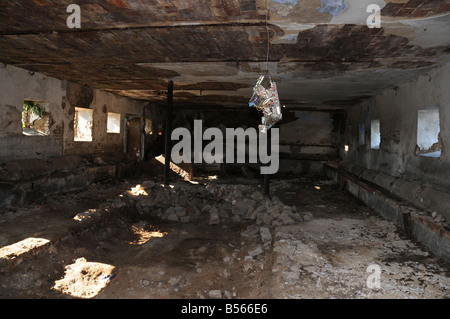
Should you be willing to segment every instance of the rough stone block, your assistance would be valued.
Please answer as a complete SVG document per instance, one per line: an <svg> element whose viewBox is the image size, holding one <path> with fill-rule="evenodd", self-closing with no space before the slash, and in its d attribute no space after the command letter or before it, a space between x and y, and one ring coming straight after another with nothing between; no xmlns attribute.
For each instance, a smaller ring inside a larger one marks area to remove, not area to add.
<svg viewBox="0 0 450 319"><path fill-rule="evenodd" d="M374 179L379 173L378 171L370 169L365 169L361 174L361 178L371 183L375 180Z"/></svg>
<svg viewBox="0 0 450 319"><path fill-rule="evenodd" d="M420 206L431 212L436 212L441 215L445 217L447 221L450 221L450 194L439 190L427 187L420 193L417 200L420 202Z"/></svg>
<svg viewBox="0 0 450 319"><path fill-rule="evenodd" d="M260 230L261 238L263 242L264 243L272 241L272 236L269 228L265 227L261 227Z"/></svg>
<svg viewBox="0 0 450 319"><path fill-rule="evenodd" d="M421 185L418 183L405 180L399 179L392 186L392 194L395 196L407 201L411 203L415 203L420 193L423 189Z"/></svg>
<svg viewBox="0 0 450 319"><path fill-rule="evenodd" d="M398 179L398 178L385 174L380 172L380 173L375 176L373 182L377 185L386 190L390 192L392 190L392 186Z"/></svg>

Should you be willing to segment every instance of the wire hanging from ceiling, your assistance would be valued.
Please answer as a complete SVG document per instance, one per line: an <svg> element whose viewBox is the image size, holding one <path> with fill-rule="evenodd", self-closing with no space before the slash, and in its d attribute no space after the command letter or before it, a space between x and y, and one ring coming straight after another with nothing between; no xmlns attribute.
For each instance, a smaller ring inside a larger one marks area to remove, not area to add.
<svg viewBox="0 0 450 319"><path fill-rule="evenodd" d="M266 0L266 10L265 19L265 23L267 38L267 45L266 64L266 72L269 76L270 78L269 65L270 46L270 34L268 24L269 6L269 0Z"/></svg>

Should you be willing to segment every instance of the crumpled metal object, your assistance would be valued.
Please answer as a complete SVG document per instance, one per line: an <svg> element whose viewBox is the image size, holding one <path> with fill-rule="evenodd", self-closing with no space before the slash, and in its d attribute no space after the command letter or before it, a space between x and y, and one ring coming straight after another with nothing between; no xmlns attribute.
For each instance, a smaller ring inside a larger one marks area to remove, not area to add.
<svg viewBox="0 0 450 319"><path fill-rule="evenodd" d="M263 113L262 121L262 125L259 125L259 128L262 133L266 133L272 126L279 122L282 118L280 103L277 88L276 83L270 79L270 88L266 89L262 84L263 79L264 81L265 75L261 75L253 89L253 95L249 102L249 107L255 107L259 111Z"/></svg>

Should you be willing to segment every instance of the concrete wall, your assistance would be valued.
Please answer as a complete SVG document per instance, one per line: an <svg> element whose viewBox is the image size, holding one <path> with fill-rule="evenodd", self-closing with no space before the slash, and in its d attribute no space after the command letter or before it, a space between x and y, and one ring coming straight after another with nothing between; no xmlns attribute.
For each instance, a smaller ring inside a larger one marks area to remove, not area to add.
<svg viewBox="0 0 450 319"><path fill-rule="evenodd" d="M64 115L64 111L61 107L66 88L66 82L47 77L41 74L34 74L16 67L0 65L0 163L6 161L57 156L62 154L63 147L59 129L61 122ZM42 137L38 136L24 136L22 133L22 125L21 121L22 117L23 104L25 99L42 100L48 102L54 123L51 127L51 135Z"/></svg>
<svg viewBox="0 0 450 319"><path fill-rule="evenodd" d="M445 148L450 142L450 64L446 64L411 82L402 84L396 89L387 90L370 101L354 106L348 111L347 132L342 135L340 154L343 160L393 176L415 181L444 190L450 191L450 152ZM417 154L417 142L418 110L439 106L440 114L440 135L443 146L440 158L426 157ZM374 119L380 119L381 133L381 143L379 149L370 149L370 122ZM365 145L358 145L358 131L360 122L365 124ZM350 143L350 152L344 152L344 145Z"/></svg>
<svg viewBox="0 0 450 319"><path fill-rule="evenodd" d="M125 121L126 114L134 114L143 117L144 103L117 96L109 93L49 77L38 73L34 73L8 65L0 65L0 163L30 159L42 159L66 155L81 154L88 154L100 152L119 152L123 150ZM23 103L25 99L48 102L51 119L49 136L26 136L22 134L22 117ZM93 142L74 142L74 116L75 106L94 109ZM121 134L106 134L107 112L121 113Z"/></svg>
<svg viewBox="0 0 450 319"><path fill-rule="evenodd" d="M283 108L283 120L277 124L280 134L280 161L279 174L322 174L324 162L338 157L339 131L339 125L336 124L335 113L341 111L329 111L291 110ZM203 130L209 127L228 128L257 128L261 121L261 114L253 108L224 108L220 110L213 109L201 110L178 109L173 111L172 128L187 127L192 133L194 121L201 119L203 123ZM218 170L220 165L197 165L209 170ZM237 163L237 165L228 165L229 169L233 166L245 166ZM250 167L258 166L249 164ZM205 142L204 147L209 143Z"/></svg>
<svg viewBox="0 0 450 319"><path fill-rule="evenodd" d="M93 90L93 100L88 107L94 109L93 120L93 142L74 142L74 135L73 122L74 106L70 102L66 108L64 120L65 127L64 154L82 154L112 152L123 152L126 130L126 115L136 115L142 118L141 127L143 127L144 118L143 114L145 103L139 102L98 90ZM121 129L120 134L115 134L107 133L107 118L109 113L117 113L121 115Z"/></svg>
<svg viewBox="0 0 450 319"><path fill-rule="evenodd" d="M349 110L346 126L347 130L341 137L341 144L339 151L343 161L337 166L342 171L350 174L361 181L365 181L393 199L400 200L440 220L444 217L448 224L450 220L450 154L446 146L450 143L450 64L446 64L411 82L405 83L395 89L386 91L367 102L354 106ZM440 138L439 143L442 147L440 157L427 157L419 155L417 143L418 115L419 110L427 109L439 106ZM380 119L381 142L379 149L370 149L371 129L370 124L373 119ZM364 146L359 143L359 126L362 122L365 126L364 133ZM344 145L350 145L348 153L344 149Z"/></svg>
<svg viewBox="0 0 450 319"><path fill-rule="evenodd" d="M19 203L30 202L41 197L85 188L93 182L127 176L135 173L137 165L135 154L125 154L126 124L127 115L137 116L141 118L141 128L143 128L145 103L139 102L81 85L52 78L11 66L0 66L0 207ZM22 131L22 112L25 99L47 102L50 115L50 136L25 136ZM89 108L93 110L93 123L92 142L74 142L74 123L75 107ZM108 112L121 114L121 134L107 134L107 116ZM137 133L137 143L143 145L145 135Z"/></svg>
<svg viewBox="0 0 450 319"><path fill-rule="evenodd" d="M280 170L281 173L293 173L322 174L323 163L338 156L339 132L339 127L333 118L336 113L325 111L295 111L293 112L284 112L284 121L280 122L280 157L281 161Z"/></svg>

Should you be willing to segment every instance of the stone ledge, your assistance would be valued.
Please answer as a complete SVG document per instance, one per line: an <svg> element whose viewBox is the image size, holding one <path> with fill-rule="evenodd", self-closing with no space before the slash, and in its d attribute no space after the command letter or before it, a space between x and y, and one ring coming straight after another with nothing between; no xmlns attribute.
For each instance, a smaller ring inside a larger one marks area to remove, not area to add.
<svg viewBox="0 0 450 319"><path fill-rule="evenodd" d="M124 178L135 174L137 167L136 163L132 161L128 162L121 162L117 159L114 161L104 161L98 156L91 160L77 156L68 156L64 157L44 160L31 160L9 163L2 165L0 172L0 207L31 202L35 199L40 197L64 193L83 189L93 183L109 179Z"/></svg>
<svg viewBox="0 0 450 319"><path fill-rule="evenodd" d="M356 178L360 180L368 183L372 186L397 199L402 200L419 209L424 210L430 213L434 212L445 217L447 221L450 221L450 193L443 191L421 183L400 178L356 165L352 163L344 162L338 164L338 169L352 175ZM330 168L332 166L326 165Z"/></svg>
<svg viewBox="0 0 450 319"><path fill-rule="evenodd" d="M386 188L379 185L373 184L343 168L343 167L350 168L354 165L341 165L337 168L330 165L325 164L324 169L326 175L362 201L370 208L377 212L382 217L393 222L400 228L405 231L406 235L427 247L431 252L450 263L450 232L448 231L447 224L442 222L436 222L428 212L419 208L413 207L417 205L406 205L393 196L392 191L386 193ZM446 205L450 205L450 201L447 201L439 196L450 196L446 193L437 195L440 191L425 187L416 197L422 199L421 195L427 196L427 203L433 201L433 196L438 196L443 203L442 209L445 209ZM406 188L410 191L419 191L418 183L402 183L395 178L391 179L387 175L381 179L385 182L389 180L394 182L384 183L384 185L391 184L389 185L398 184L393 189L398 188L402 185L407 185ZM409 194L404 190L396 195L403 193L403 197L415 198L414 193ZM386 174L380 173L375 176L377 177L381 174Z"/></svg>

